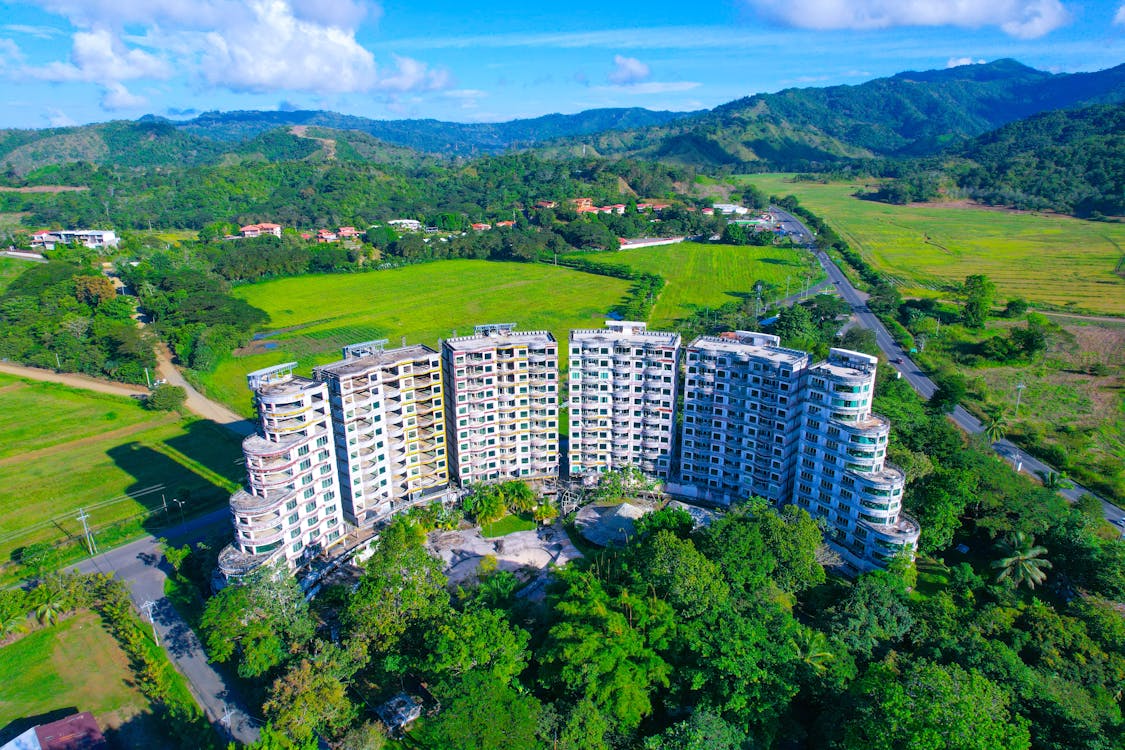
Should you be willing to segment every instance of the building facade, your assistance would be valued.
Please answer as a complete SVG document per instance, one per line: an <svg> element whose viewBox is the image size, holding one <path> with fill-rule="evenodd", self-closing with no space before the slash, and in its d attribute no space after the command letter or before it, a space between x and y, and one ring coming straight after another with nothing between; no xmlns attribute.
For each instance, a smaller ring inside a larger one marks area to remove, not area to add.
<svg viewBox="0 0 1125 750"><path fill-rule="evenodd" d="M448 486L449 478L446 450L444 399L440 357L436 351L420 344L384 351L385 340L344 347L342 361L314 368L314 377L328 386L344 515L349 523L363 528L386 519L398 511L428 500Z"/></svg>
<svg viewBox="0 0 1125 750"><path fill-rule="evenodd" d="M220 553L219 570L227 579L238 577L267 562L283 561L291 571L344 540L342 505L338 482L327 384L293 375L297 363L289 363L251 373L247 376L259 413L259 434L248 436L243 443L248 485L231 495L230 504L234 529L234 542Z"/></svg>
<svg viewBox="0 0 1125 750"><path fill-rule="evenodd" d="M442 343L442 358L451 474L462 487L473 483L520 479L539 482L555 480L558 473L558 345L552 334L545 331L516 332L513 324L477 325L474 335L451 338Z"/></svg>
<svg viewBox="0 0 1125 750"><path fill-rule="evenodd" d="M800 435L802 375L811 362L808 353L781 347L777 336L739 331L715 337L699 337L685 350L686 369L680 467L680 481L693 485L702 500L726 505L758 495L778 505L791 499L793 467Z"/></svg>
<svg viewBox="0 0 1125 750"><path fill-rule="evenodd" d="M831 349L827 360L809 369L806 375L800 454L793 502L809 511L813 517L826 519L830 528L826 538L854 573L884 566L904 548L916 549L920 530L918 522L901 512L905 477L901 470L885 462L890 425L887 419L871 412L877 357L842 349Z"/></svg>
<svg viewBox="0 0 1125 750"><path fill-rule="evenodd" d="M652 476L667 477L671 468L678 376L680 334L648 331L644 323L624 321L607 321L605 329L571 330L569 341L569 469L571 477L592 475L633 465Z"/></svg>

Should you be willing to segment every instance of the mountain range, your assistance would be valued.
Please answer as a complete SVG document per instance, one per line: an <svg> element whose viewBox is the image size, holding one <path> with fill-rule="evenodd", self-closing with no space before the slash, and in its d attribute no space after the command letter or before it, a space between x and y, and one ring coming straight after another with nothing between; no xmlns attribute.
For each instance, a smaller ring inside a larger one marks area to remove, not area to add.
<svg viewBox="0 0 1125 750"><path fill-rule="evenodd" d="M468 157L531 147L547 156L576 155L643 158L705 168L804 168L842 160L931 155L1017 120L1046 111L1125 101L1125 65L1092 73L1052 74L1007 59L985 64L900 74L852 86L788 89L772 94L756 94L702 112L681 113L640 109L603 109L498 123L455 123L432 120L377 120L325 111L255 111L209 112L181 122L155 116L75 127L34 130L0 130L0 161L10 178L19 178L47 165L78 162L125 167L188 166L255 160L334 159L393 161L420 158L419 152L440 157Z"/></svg>

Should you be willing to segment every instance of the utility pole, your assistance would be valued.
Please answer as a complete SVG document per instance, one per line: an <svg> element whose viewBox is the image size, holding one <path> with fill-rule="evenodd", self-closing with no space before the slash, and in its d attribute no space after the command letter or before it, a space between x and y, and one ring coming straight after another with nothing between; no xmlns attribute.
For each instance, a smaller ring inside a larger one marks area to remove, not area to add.
<svg viewBox="0 0 1125 750"><path fill-rule="evenodd" d="M56 361L58 370L61 370L61 361L59 356L57 352L55 352Z"/></svg>
<svg viewBox="0 0 1125 750"><path fill-rule="evenodd" d="M82 523L87 544L90 554L93 555L97 553L96 545L88 526L87 521L90 516L83 508L79 508L80 512L77 518Z"/></svg>
<svg viewBox="0 0 1125 750"><path fill-rule="evenodd" d="M785 297L788 298L789 296L790 281L791 277L790 275L787 275L786 282L786 290Z"/></svg>
<svg viewBox="0 0 1125 750"><path fill-rule="evenodd" d="M153 631L154 643L159 647L159 640L154 618L153 611L156 605L155 601L149 600L142 605L142 608L150 621Z"/></svg>
<svg viewBox="0 0 1125 750"><path fill-rule="evenodd" d="M148 368L146 367L145 366L144 371L146 378L146 383L150 390L152 387L151 380L150 380Z"/></svg>
<svg viewBox="0 0 1125 750"><path fill-rule="evenodd" d="M172 502L178 505L181 513L181 520L182 524L186 522L185 520L183 507L184 507L185 502L174 498Z"/></svg>
<svg viewBox="0 0 1125 750"><path fill-rule="evenodd" d="M1016 385L1017 393L1017 397L1015 407L1015 418L1018 419L1018 415L1022 391L1027 387L1022 381Z"/></svg>

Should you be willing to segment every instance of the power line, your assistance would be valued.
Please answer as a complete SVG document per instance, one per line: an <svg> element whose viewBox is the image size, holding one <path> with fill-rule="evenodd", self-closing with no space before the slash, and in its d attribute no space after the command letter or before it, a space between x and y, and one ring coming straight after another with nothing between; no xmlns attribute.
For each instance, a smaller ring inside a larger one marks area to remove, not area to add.
<svg viewBox="0 0 1125 750"><path fill-rule="evenodd" d="M91 555L95 555L97 551L94 541L88 526L87 521L90 517L88 513L81 507L77 519L82 523L88 548Z"/></svg>

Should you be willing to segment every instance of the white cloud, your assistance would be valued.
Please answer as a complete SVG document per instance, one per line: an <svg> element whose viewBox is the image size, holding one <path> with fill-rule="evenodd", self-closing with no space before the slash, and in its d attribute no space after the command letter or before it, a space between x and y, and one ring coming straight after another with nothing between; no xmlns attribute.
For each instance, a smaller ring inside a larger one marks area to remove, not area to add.
<svg viewBox="0 0 1125 750"><path fill-rule="evenodd" d="M11 64L14 63L17 65L22 63L24 58L22 51L16 42L10 39L0 38L0 71L4 71L12 67L16 67Z"/></svg>
<svg viewBox="0 0 1125 750"><path fill-rule="evenodd" d="M1114 17L1113 23L1116 25L1125 25L1125 3L1123 3L1118 9Z"/></svg>
<svg viewBox="0 0 1125 750"><path fill-rule="evenodd" d="M47 108L43 116L47 120L49 127L69 127L78 124L64 112L56 108Z"/></svg>
<svg viewBox="0 0 1125 750"><path fill-rule="evenodd" d="M62 30L53 27L45 26L18 24L8 24L3 26L3 30L38 39L49 39L63 34Z"/></svg>
<svg viewBox="0 0 1125 750"><path fill-rule="evenodd" d="M635 84L648 79L651 73L649 66L636 58L628 57L619 54L614 56L614 69L606 76L612 84L623 85Z"/></svg>
<svg viewBox="0 0 1125 750"><path fill-rule="evenodd" d="M831 29L869 30L908 26L953 26L973 28L995 26L1011 36L1028 39L1040 37L1070 21L1070 14L1060 0L744 0L756 11L793 27L824 30Z"/></svg>
<svg viewBox="0 0 1125 750"><path fill-rule="evenodd" d="M136 109L146 106L148 102L146 98L129 92L124 85L118 82L114 82L107 85L101 101L102 108L109 111Z"/></svg>
<svg viewBox="0 0 1125 750"><path fill-rule="evenodd" d="M74 49L68 62L56 61L27 72L44 80L97 82L106 87L108 101L122 100L111 84L138 78L163 78L182 73L204 83L238 92L292 91L337 94L367 91L439 90L453 84L449 72L407 57L396 57L383 71L370 51L357 42L356 31L361 24L378 20L383 10L368 0L99 0L33 0L49 11L63 15L81 30L74 35Z"/></svg>
<svg viewBox="0 0 1125 750"><path fill-rule="evenodd" d="M108 83L139 78L168 78L173 71L166 61L137 48L126 48L109 29L101 28L93 30L77 32L73 35L70 62L53 62L40 67L25 68L25 72L30 76L44 80L60 82L73 81Z"/></svg>
<svg viewBox="0 0 1125 750"><path fill-rule="evenodd" d="M982 64L986 63L986 60L982 58L975 59L971 57L953 57L949 58L945 66L947 69L957 67L978 64Z"/></svg>

